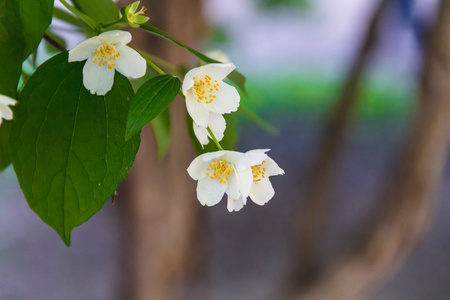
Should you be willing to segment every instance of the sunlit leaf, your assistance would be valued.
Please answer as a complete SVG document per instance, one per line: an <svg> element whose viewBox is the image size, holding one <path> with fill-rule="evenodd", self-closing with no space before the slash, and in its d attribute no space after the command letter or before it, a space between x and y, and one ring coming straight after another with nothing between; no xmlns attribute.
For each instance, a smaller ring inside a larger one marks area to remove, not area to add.
<svg viewBox="0 0 450 300"><path fill-rule="evenodd" d="M162 112L172 103L178 92L181 84L179 79L172 75L162 75L150 79L140 87L132 101L128 116L126 138L127 140L141 131L141 129Z"/></svg>
<svg viewBox="0 0 450 300"><path fill-rule="evenodd" d="M119 19L119 11L115 4L112 0L71 0L77 8L91 18L100 23L111 23Z"/></svg>

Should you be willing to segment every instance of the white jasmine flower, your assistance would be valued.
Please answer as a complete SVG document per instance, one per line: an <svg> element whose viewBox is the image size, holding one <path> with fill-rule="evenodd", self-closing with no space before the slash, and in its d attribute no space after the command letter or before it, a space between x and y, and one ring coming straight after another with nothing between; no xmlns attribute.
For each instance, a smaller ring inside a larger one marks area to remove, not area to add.
<svg viewBox="0 0 450 300"><path fill-rule="evenodd" d="M188 168L187 171L194 180L198 180L197 189L197 198L202 205L211 206L219 203L225 193L232 199L246 199L250 192L251 186L253 182L253 178L251 166L254 162L249 156L243 153L232 151L217 151L203 154L194 159ZM232 206L238 206L238 204Z"/></svg>
<svg viewBox="0 0 450 300"><path fill-rule="evenodd" d="M253 179L250 190L249 195L253 202L259 205L263 205L273 198L275 192L269 179L269 176L280 175L284 175L284 171L269 157L264 153L270 150L255 149L247 152L246 153L253 162L251 167ZM240 198L236 198L228 197L228 211L239 211L246 203L246 197L245 199L242 194Z"/></svg>
<svg viewBox="0 0 450 300"><path fill-rule="evenodd" d="M0 126L1 124L3 119L7 120L11 120L13 117L13 113L11 109L7 106L15 105L17 102L16 100L4 95L0 95Z"/></svg>
<svg viewBox="0 0 450 300"><path fill-rule="evenodd" d="M209 115L210 124L209 126L218 142L219 141L223 140L226 123L224 117L220 114L210 112ZM206 127L201 126L197 125L194 120L193 124L193 128L194 132L202 147L208 144L211 137Z"/></svg>
<svg viewBox="0 0 450 300"><path fill-rule="evenodd" d="M264 153L270 150L255 149L245 153L257 163L255 165L251 166L253 178L253 183L251 187L249 196L253 202L259 205L263 205L267 203L274 196L275 192L269 179L270 176L281 175L285 174L284 170L279 167L272 159ZM264 155L265 157L260 164L259 162Z"/></svg>
<svg viewBox="0 0 450 300"><path fill-rule="evenodd" d="M240 98L239 94L235 88L223 82L227 75L233 71L236 67L231 63L215 63L195 68L189 71L185 76L182 87L183 92L186 97L186 103L188 112L194 121L198 126L220 128L220 124L216 124L219 120L210 115L213 113L218 114L230 113L236 111L239 105Z"/></svg>
<svg viewBox="0 0 450 300"><path fill-rule="evenodd" d="M146 71L146 61L138 52L126 45L131 41L131 33L124 31L112 30L86 40L80 43L69 51L69 62L80 61L87 60L83 69L83 84L92 94L105 95L112 87L114 79L115 70L128 77L135 78L142 77Z"/></svg>
<svg viewBox="0 0 450 300"><path fill-rule="evenodd" d="M147 9L143 6L138 12L137 9L140 3L140 1L136 1L125 8L125 12L127 17L128 23L133 27L139 27L139 25L147 22L150 18L149 17L141 16L146 13Z"/></svg>

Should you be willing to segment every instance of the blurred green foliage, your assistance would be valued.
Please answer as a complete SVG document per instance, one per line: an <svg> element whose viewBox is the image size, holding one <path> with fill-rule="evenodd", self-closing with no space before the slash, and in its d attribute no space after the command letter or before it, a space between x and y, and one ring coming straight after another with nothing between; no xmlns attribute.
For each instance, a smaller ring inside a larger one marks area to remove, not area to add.
<svg viewBox="0 0 450 300"><path fill-rule="evenodd" d="M309 0L258 0L257 2L259 7L262 9L266 10L270 10L275 9L281 7L287 7L291 9L294 8L298 10L305 11L309 9L310 5Z"/></svg>
<svg viewBox="0 0 450 300"><path fill-rule="evenodd" d="M247 105L257 113L265 116L273 114L284 114L315 118L324 114L338 98L343 84L340 79L325 79L319 76L303 75L286 75L282 77L272 77L269 82L266 78L259 76L248 76L247 90L249 96L245 100ZM390 117L402 118L410 116L413 111L416 97L415 92L411 87L406 87L393 83L381 83L374 79L364 78L359 90L358 118L362 120L378 120Z"/></svg>

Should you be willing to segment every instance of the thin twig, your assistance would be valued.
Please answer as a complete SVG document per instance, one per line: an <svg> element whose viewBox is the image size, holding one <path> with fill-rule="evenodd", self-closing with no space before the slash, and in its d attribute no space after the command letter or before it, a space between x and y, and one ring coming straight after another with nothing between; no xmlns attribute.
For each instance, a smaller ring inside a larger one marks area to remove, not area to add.
<svg viewBox="0 0 450 300"><path fill-rule="evenodd" d="M61 45L56 41L49 36L50 35L44 34L43 38L51 45L57 49L58 50L62 52L68 51L67 50L67 49Z"/></svg>

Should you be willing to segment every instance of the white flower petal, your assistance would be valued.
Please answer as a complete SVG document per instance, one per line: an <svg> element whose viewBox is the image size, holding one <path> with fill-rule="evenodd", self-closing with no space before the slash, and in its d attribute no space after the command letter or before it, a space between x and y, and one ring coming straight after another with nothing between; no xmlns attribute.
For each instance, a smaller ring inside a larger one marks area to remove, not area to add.
<svg viewBox="0 0 450 300"><path fill-rule="evenodd" d="M208 126L209 118L209 112L205 105L198 103L194 95L192 90L189 90L186 95L186 104L187 110L189 114L195 123L200 126L206 127Z"/></svg>
<svg viewBox="0 0 450 300"><path fill-rule="evenodd" d="M251 188L250 193L249 195L253 202L259 205L262 205L266 204L269 200L271 200L275 193L271 183L268 178L264 178L258 182L253 184Z"/></svg>
<svg viewBox="0 0 450 300"><path fill-rule="evenodd" d="M229 184L221 184L219 180L214 180L207 176L198 181L197 190L197 196L200 203L207 206L212 206L220 202Z"/></svg>
<svg viewBox="0 0 450 300"><path fill-rule="evenodd" d="M194 77L198 74L202 67L196 67L198 68L194 68L188 71L185 76L182 84L182 88L183 94L187 96L187 91L192 88L193 88L195 83L194 81Z"/></svg>
<svg viewBox="0 0 450 300"><path fill-rule="evenodd" d="M206 127L200 126L198 126L194 121L193 124L193 130L195 135L202 146L203 149L203 146L208 144L209 142L209 134Z"/></svg>
<svg viewBox="0 0 450 300"><path fill-rule="evenodd" d="M225 119L223 115L210 112L209 115L209 125L208 125L217 140L220 141L222 140L224 136L224 132L226 128L226 123Z"/></svg>
<svg viewBox="0 0 450 300"><path fill-rule="evenodd" d="M116 30L111 30L113 31L108 31L98 35L98 37L102 42L103 44L107 44L111 43L115 45L118 44L123 44L123 45L127 44L131 41L132 37L130 33L126 31Z"/></svg>
<svg viewBox="0 0 450 300"><path fill-rule="evenodd" d="M0 119L11 120L13 116L13 113L11 109L6 105L4 105L0 103Z"/></svg>
<svg viewBox="0 0 450 300"><path fill-rule="evenodd" d="M264 165L263 165L266 171L266 175L269 176L279 175L283 175L285 174L284 170L279 167L275 161L274 161L269 157L267 157L264 161Z"/></svg>
<svg viewBox="0 0 450 300"><path fill-rule="evenodd" d="M207 172L206 170L208 166L208 163L203 160L202 156L198 156L192 161L187 170L188 174L190 175L192 179L197 180L198 180L205 177Z"/></svg>
<svg viewBox="0 0 450 300"><path fill-rule="evenodd" d="M114 79L115 68L110 69L106 66L100 66L96 63L93 62L93 56L87 60L83 69L83 83L86 88L93 94L101 95L105 95L112 87Z"/></svg>
<svg viewBox="0 0 450 300"><path fill-rule="evenodd" d="M247 198L250 192L253 182L253 174L251 168L249 168L238 172L238 179L239 189L242 197Z"/></svg>
<svg viewBox="0 0 450 300"><path fill-rule="evenodd" d="M237 172L234 169L233 172L229 175L228 186L227 190L226 191L227 195L235 199L239 198L240 196L240 190L239 185Z"/></svg>
<svg viewBox="0 0 450 300"><path fill-rule="evenodd" d="M208 64L204 66L200 67L201 68L198 73L198 76L203 77L206 75L210 76L213 80L223 81L236 67L234 64L230 63L211 63L213 64Z"/></svg>
<svg viewBox="0 0 450 300"><path fill-rule="evenodd" d="M238 92L235 87L228 85L227 83L221 82L219 87L219 91L215 94L216 98L208 104L205 104L210 111L221 114L226 113L230 113L235 111L239 108L240 96Z"/></svg>
<svg viewBox="0 0 450 300"><path fill-rule="evenodd" d="M245 204L245 200L241 197L237 198L239 199L234 199L228 196L227 203L227 208L229 212L238 211L242 209Z"/></svg>
<svg viewBox="0 0 450 300"><path fill-rule="evenodd" d="M2 123L3 119L7 120L11 120L13 117L13 113L11 109L7 106L11 105L11 106L16 104L18 102L14 99L4 95L0 95L0 124Z"/></svg>
<svg viewBox="0 0 450 300"><path fill-rule="evenodd" d="M267 152L271 150L269 149L256 149L246 152L246 153L252 160L252 166L260 164L267 158L268 158L267 154L264 152Z"/></svg>
<svg viewBox="0 0 450 300"><path fill-rule="evenodd" d="M93 37L91 38L81 42L69 51L68 61L71 62L78 61L82 61L87 59L93 55L92 52L96 49L102 45L102 41L97 37Z"/></svg>
<svg viewBox="0 0 450 300"><path fill-rule="evenodd" d="M201 155L200 154L200 158L201 156L204 162L208 162L208 164L211 160L220 158L229 152L231 151L220 150L222 151L209 152Z"/></svg>
<svg viewBox="0 0 450 300"><path fill-rule="evenodd" d="M146 72L146 67L147 65L145 59L135 50L127 46L118 44L116 47L120 54L120 56L116 58L115 62L116 64L116 70L128 77L134 78L138 78L144 76Z"/></svg>
<svg viewBox="0 0 450 300"><path fill-rule="evenodd" d="M4 95L0 95L0 104L9 105L13 105L17 104L17 101L14 99Z"/></svg>
<svg viewBox="0 0 450 300"><path fill-rule="evenodd" d="M240 172L241 170L245 170L250 168L253 164L252 165L252 161L249 156L243 153L235 151L226 151L223 156L224 160L226 160L232 163L237 171Z"/></svg>

